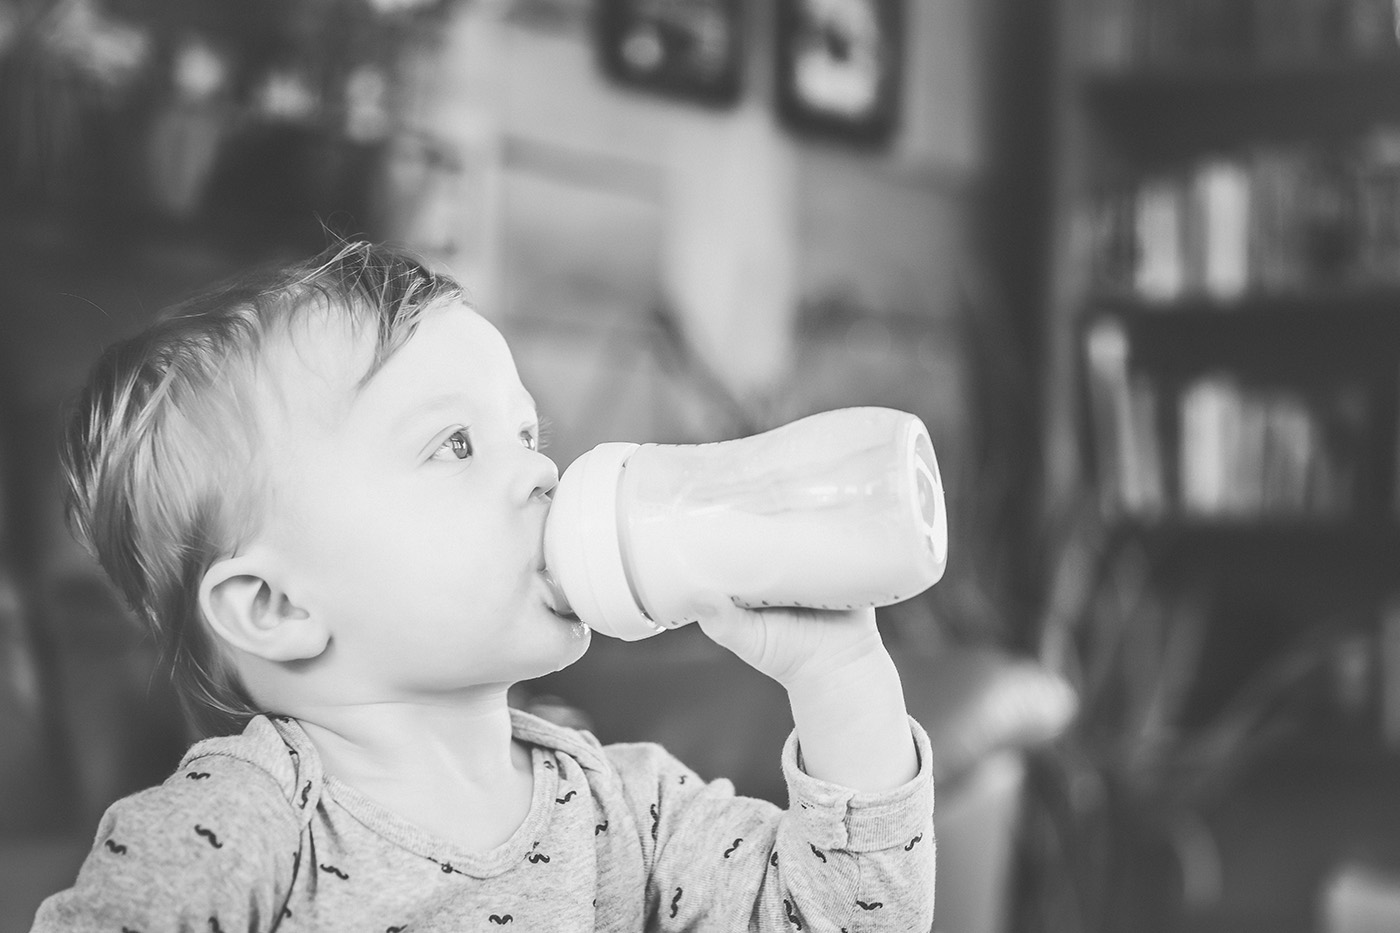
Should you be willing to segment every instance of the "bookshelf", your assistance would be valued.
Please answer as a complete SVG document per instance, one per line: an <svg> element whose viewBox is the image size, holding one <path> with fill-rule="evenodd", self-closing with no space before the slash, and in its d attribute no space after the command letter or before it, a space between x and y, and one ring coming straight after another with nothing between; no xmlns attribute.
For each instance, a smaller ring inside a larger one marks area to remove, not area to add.
<svg viewBox="0 0 1400 933"><path fill-rule="evenodd" d="M1089 480L1105 513L1145 530L1188 523L1200 536L1214 524L1230 534L1252 523L1271 528L1270 540L1296 527L1400 524L1400 411L1400 54L1390 0L1064 0L1056 209L1052 273L1048 489L1052 498Z"/></svg>
<svg viewBox="0 0 1400 933"><path fill-rule="evenodd" d="M1400 406L1400 45L1392 0L1061 0L1057 39L1049 283L1045 320L1044 493L1052 517L1087 509L1108 529L1106 549L1146 583L1137 591L1109 579L1089 602L1123 628L1081 626L1072 632L1108 632L1123 641L1084 655L1119 693L1086 708L1080 741L1092 748L1102 728L1115 749L1137 739L1115 712L1150 668L1129 663L1160 639L1195 652L1166 689L1187 712L1160 727L1182 744L1204 735L1260 692L1258 672L1274 670L1267 707L1284 738L1274 754L1316 764L1305 805L1326 808L1358 761L1389 769L1400 764ZM1227 875L1214 900L1171 929L1314 929L1306 913L1270 914L1283 900L1275 887L1242 893ZM1230 810L1230 790L1208 801L1173 795L1168 812ZM1182 605L1204 599L1199 631ZM1156 593L1168 610L1133 614ZM1200 767L1231 774L1225 752ZM1258 820L1284 826L1289 815L1268 811Z"/></svg>

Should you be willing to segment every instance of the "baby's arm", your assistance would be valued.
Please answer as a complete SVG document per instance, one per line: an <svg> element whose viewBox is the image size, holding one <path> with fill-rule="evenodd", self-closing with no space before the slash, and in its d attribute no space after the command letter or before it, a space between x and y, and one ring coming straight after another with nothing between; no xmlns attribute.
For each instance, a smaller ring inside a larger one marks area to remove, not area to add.
<svg viewBox="0 0 1400 933"><path fill-rule="evenodd" d="M655 745L609 746L608 751L625 782L647 869L648 931L794 933L876 932L919 933L931 928L934 886L933 794L926 734L910 720L906 724L918 749L921 768L913 780L885 793L861 793L816 779L799 769L795 736L783 747L782 765L790 797L786 812L765 801L735 796L728 780L706 783Z"/></svg>
<svg viewBox="0 0 1400 933"><path fill-rule="evenodd" d="M776 609L749 611L737 607L700 622L710 637L786 687L797 730L782 752L790 807L784 813L758 801L735 798L725 780L696 789L686 777L662 778L652 824L655 849L651 880L656 929L725 929L830 931L927 930L932 922L934 883L933 787L927 735L907 715L898 673L878 634L873 611L833 612Z"/></svg>
<svg viewBox="0 0 1400 933"><path fill-rule="evenodd" d="M802 768L813 777L859 791L877 792L892 789L912 779L919 768L898 673L878 633L873 609L843 612L777 609L751 611L736 607L700 622L707 635L759 671L778 681L787 690L800 746Z"/></svg>
<svg viewBox="0 0 1400 933"><path fill-rule="evenodd" d="M110 807L99 825L93 850L84 862L74 886L47 899L36 916L33 933L137 930L147 933L167 931L269 931L281 921L288 883L294 875L300 828L276 785L266 773L248 763L224 756L210 756L186 765L163 785L126 798Z"/></svg>

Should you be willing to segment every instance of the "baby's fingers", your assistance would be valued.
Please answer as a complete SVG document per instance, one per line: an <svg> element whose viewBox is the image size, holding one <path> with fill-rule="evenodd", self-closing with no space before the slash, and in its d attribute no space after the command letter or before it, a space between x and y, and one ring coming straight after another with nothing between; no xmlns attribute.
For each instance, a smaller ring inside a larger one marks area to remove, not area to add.
<svg viewBox="0 0 1400 933"><path fill-rule="evenodd" d="M879 642L873 610L832 611L795 608L768 608L752 610L737 606L727 606L700 620L701 627L712 640L731 651L746 663L784 684L803 670L832 658L846 655L856 646Z"/></svg>
<svg viewBox="0 0 1400 933"><path fill-rule="evenodd" d="M747 662L753 664L749 656L762 652L766 638L766 619L758 612L733 604L728 603L717 607L710 613L701 616L698 625L711 640L734 653Z"/></svg>

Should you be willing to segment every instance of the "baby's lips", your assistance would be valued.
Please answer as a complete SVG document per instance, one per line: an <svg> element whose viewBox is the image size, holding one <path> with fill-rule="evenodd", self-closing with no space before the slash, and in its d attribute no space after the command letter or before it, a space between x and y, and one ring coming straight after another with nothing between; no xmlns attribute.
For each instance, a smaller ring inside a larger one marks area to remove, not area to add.
<svg viewBox="0 0 1400 933"><path fill-rule="evenodd" d="M564 592L547 568L543 568L541 572L549 593L547 601L550 609L557 614L562 616L575 617L573 610Z"/></svg>

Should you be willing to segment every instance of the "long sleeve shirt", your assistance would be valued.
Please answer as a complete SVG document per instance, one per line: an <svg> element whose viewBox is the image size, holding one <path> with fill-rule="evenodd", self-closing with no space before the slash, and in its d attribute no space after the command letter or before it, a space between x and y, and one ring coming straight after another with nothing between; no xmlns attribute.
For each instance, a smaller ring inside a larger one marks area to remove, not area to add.
<svg viewBox="0 0 1400 933"><path fill-rule="evenodd" d="M280 717L256 717L240 735L195 744L166 783L118 801L106 812L74 886L49 898L39 910L33 931L132 933L336 930L375 933L513 929L563 931L927 931L932 922L934 878L933 797L928 736L911 720L921 766L917 778L888 793L864 794L818 780L801 771L795 733L783 748L782 764L790 795L789 809L735 794L728 780L705 781L654 743L602 745L592 736L512 710L514 736L531 749L535 791L527 818L508 841L487 852L466 851L411 824L323 771L316 749L297 722Z"/></svg>

